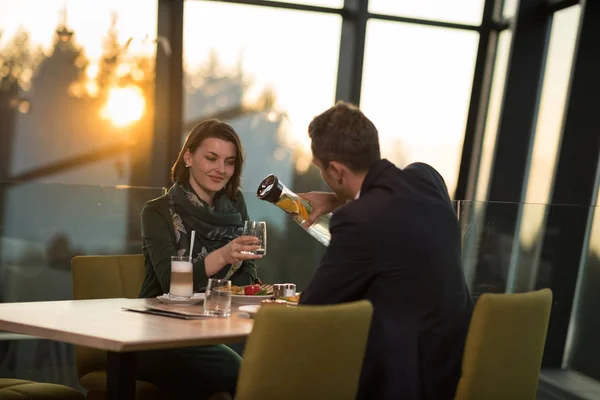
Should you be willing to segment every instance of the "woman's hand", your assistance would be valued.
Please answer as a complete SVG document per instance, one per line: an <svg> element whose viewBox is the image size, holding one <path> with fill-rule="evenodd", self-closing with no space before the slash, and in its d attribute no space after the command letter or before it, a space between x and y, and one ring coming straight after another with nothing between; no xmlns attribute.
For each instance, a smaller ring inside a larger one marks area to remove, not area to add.
<svg viewBox="0 0 600 400"><path fill-rule="evenodd" d="M229 264L233 265L237 263L245 260L262 258L262 255L257 255L249 253L241 253L244 252L248 252L260 248L258 238L251 236L242 236L233 240L226 245L210 253L205 260L205 271L207 276L211 277L219 271L225 266Z"/></svg>
<svg viewBox="0 0 600 400"><path fill-rule="evenodd" d="M305 228L310 226L320 217L331 212L341 205L337 197L334 193L318 192L310 192L306 193L299 193L298 195L312 204L312 211L304 224Z"/></svg>
<svg viewBox="0 0 600 400"><path fill-rule="evenodd" d="M260 248L260 242L255 236L240 236L229 243L225 246L217 250L222 258L223 265L234 264L241 261L252 259L259 259L263 256L250 253L249 252Z"/></svg>

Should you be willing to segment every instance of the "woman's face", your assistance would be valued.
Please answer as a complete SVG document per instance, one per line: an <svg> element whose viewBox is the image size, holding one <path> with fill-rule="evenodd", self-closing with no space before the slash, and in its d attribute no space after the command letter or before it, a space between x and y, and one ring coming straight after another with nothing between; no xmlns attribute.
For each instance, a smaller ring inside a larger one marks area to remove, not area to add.
<svg viewBox="0 0 600 400"><path fill-rule="evenodd" d="M194 153L187 151L184 156L184 160L189 167L190 171L190 184L197 190L194 183L209 196L213 196L217 192L224 188L235 171L235 161L237 156L235 145L231 142L216 138L206 138L200 145Z"/></svg>

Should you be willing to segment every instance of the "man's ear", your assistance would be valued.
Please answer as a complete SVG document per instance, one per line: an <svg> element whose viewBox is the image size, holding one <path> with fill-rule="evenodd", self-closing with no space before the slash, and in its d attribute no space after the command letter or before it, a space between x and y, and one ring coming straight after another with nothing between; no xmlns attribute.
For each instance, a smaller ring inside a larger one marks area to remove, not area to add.
<svg viewBox="0 0 600 400"><path fill-rule="evenodd" d="M347 167L341 163L340 163L336 161L331 161L328 167L330 171L330 173L333 178L338 184L342 184L347 171Z"/></svg>

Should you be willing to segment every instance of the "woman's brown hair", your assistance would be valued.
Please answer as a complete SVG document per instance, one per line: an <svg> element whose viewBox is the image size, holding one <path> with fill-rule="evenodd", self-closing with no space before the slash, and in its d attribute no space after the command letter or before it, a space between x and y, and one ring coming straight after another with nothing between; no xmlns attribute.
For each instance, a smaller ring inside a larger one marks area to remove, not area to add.
<svg viewBox="0 0 600 400"><path fill-rule="evenodd" d="M174 184L188 184L190 177L190 171L185 164L184 155L188 149L192 155L206 138L216 138L233 143L236 149L235 168L234 172L225 187L225 191L229 198L234 200L240 187L241 176L244 159L243 149L238 135L230 125L216 119L209 119L201 122L189 133L176 161L171 170L171 178Z"/></svg>

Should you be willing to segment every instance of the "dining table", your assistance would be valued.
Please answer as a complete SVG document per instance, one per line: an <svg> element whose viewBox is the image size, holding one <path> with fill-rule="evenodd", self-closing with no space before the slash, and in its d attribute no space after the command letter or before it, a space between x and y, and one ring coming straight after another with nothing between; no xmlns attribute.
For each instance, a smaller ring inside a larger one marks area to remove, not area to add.
<svg viewBox="0 0 600 400"><path fill-rule="evenodd" d="M183 319L128 311L123 308L139 308L160 304L158 299L140 299L112 298L110 299L76 300L6 303L0 304L0 330L83 346L107 351L107 398L117 400L129 400L135 398L135 357L137 352L161 349L218 344L229 344L243 341L252 332L253 320L233 305L231 317L221 318Z"/></svg>

